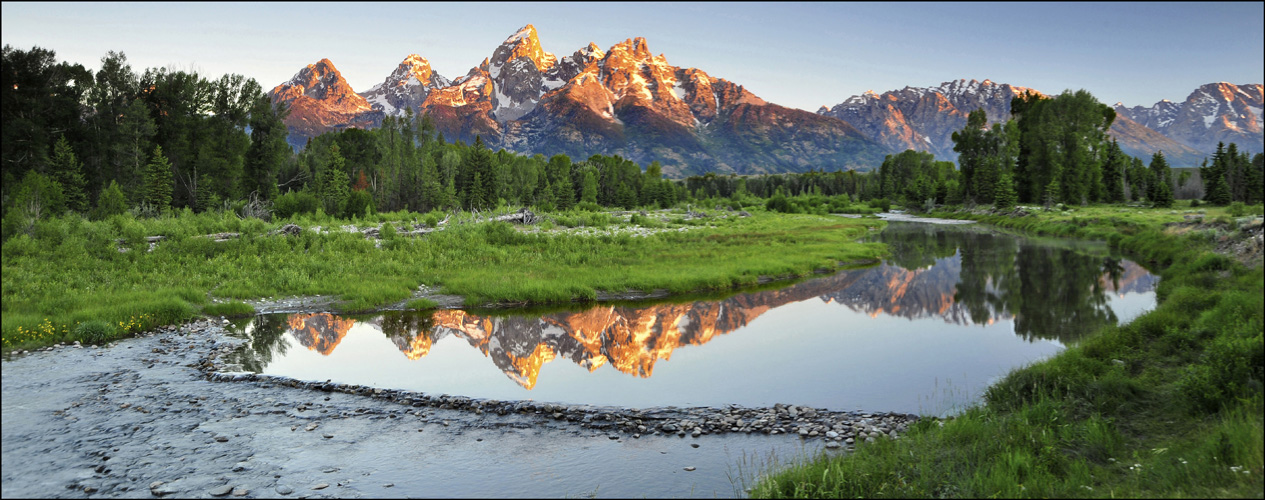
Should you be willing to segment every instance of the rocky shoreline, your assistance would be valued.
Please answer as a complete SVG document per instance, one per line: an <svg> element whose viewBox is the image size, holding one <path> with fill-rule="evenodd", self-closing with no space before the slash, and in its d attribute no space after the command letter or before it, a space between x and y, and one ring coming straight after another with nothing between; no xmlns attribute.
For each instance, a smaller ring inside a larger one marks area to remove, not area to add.
<svg viewBox="0 0 1265 500"><path fill-rule="evenodd" d="M11 356L3 364L3 497L271 497L516 496L478 481L430 475L427 481L467 481L456 491L431 491L410 467L384 466L402 451L424 449L447 462L490 461L499 446L562 448L558 456L593 447L594 440L620 446L621 453L675 453L676 473L706 474L704 455L690 459L684 455L711 450L710 460L722 460L719 450L755 439L845 450L865 441L898 437L916 417L911 415L840 412L790 405L767 408L662 408L634 409L519 401L497 401L290 379L227 370L220 358L247 341L226 334L224 319L205 319L177 327L165 327L102 347L64 345ZM637 451L649 445L665 451Z"/></svg>

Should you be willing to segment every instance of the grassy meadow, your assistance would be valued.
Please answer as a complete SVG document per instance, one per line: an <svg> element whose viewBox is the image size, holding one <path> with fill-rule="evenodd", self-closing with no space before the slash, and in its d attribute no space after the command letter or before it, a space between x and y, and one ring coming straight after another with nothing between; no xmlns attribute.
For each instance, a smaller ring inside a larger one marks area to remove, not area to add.
<svg viewBox="0 0 1265 500"><path fill-rule="evenodd" d="M406 237L394 229L437 217L404 212L376 214L363 219L339 220L319 215L269 222L216 211L140 220L126 213L96 222L72 215L39 222L32 235L19 235L3 243L3 349L9 351L72 341L109 340L200 315L243 315L253 311L242 299L333 294L343 300L343 310L364 310L404 301L421 285L464 296L467 304L543 304L595 299L597 291L666 290L672 293L725 289L754 284L761 276L789 277L883 256L882 244L855 242L871 229L884 225L882 221L811 215L789 215L755 210L750 218L719 210L704 218L689 218L681 211L624 217L605 212L570 211L546 215L546 221L532 227L503 223L457 223L470 215L458 215L441 230L419 237ZM383 227L381 241L341 229L344 225ZM289 222L304 227L299 235L269 234ZM239 238L216 242L204 235L228 232L241 233ZM405 307L426 308L429 301L413 299ZM166 237L150 249L149 236Z"/></svg>

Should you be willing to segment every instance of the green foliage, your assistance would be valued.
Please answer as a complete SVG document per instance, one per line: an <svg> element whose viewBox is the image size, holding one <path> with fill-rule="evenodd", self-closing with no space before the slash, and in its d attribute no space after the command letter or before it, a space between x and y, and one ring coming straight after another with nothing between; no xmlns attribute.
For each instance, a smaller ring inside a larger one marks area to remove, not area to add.
<svg viewBox="0 0 1265 500"><path fill-rule="evenodd" d="M419 298L417 299L413 299L407 302L404 309L419 311L436 309L440 306L438 303L430 299L424 298Z"/></svg>
<svg viewBox="0 0 1265 500"><path fill-rule="evenodd" d="M298 215L307 215L314 214L320 206L321 202L312 194L307 192L291 191L277 197L274 202L274 212L277 218L282 219L288 219Z"/></svg>
<svg viewBox="0 0 1265 500"><path fill-rule="evenodd" d="M113 339L115 335L115 327L105 321L97 320L91 320L77 324L71 334L71 338L80 342L86 345L95 345L102 344L109 340Z"/></svg>
<svg viewBox="0 0 1265 500"><path fill-rule="evenodd" d="M1211 252L1210 242L1197 234L1166 233L1164 224L1181 219L1168 211L1119 214L1117 209L1090 207L1081 218L1086 224L1068 225L1066 216L1051 212L1020 218L970 215L966 217L1027 232L1109 240L1160 267L1159 307L1123 326L1107 326L1053 358L1016 371L987 389L986 403L939 422L923 419L899 440L860 445L854 453L816 460L767 474L750 494L756 497L1083 497L1100 495L1150 497L1242 497L1259 495L1265 444L1262 393L1265 368L1262 269L1244 268L1232 259Z"/></svg>
<svg viewBox="0 0 1265 500"><path fill-rule="evenodd" d="M116 181L111 180L110 185L102 193L98 201L98 205L93 217L99 220L108 218L112 216L124 213L127 209L126 198L122 190Z"/></svg>
<svg viewBox="0 0 1265 500"><path fill-rule="evenodd" d="M35 171L31 170L26 173L21 182L15 189L11 207L3 219L3 238L7 239L19 233L32 234L37 222L44 218L61 211L64 206L64 198L60 185Z"/></svg>
<svg viewBox="0 0 1265 500"><path fill-rule="evenodd" d="M171 207L174 182L171 167L167 159L163 154L161 146L157 146L145 172L145 189L142 202L155 208L159 211L163 211Z"/></svg>
<svg viewBox="0 0 1265 500"><path fill-rule="evenodd" d="M1004 172L998 177L994 194L994 207L999 210L1004 210L1013 207L1017 201L1017 194L1014 188L1014 183L1012 177L1008 172Z"/></svg>
<svg viewBox="0 0 1265 500"><path fill-rule="evenodd" d="M1115 117L1114 109L1100 103L1088 92L1082 90L1074 92L1067 91L1053 98L1047 98L1031 93L1013 99L1011 105L1012 113L1016 118L1020 147L1015 174L1020 202L1042 202L1048 206L1059 202L1078 204L1097 201L1103 197L1102 181L1103 177L1101 160L1093 151L1110 149L1105 141L1106 133Z"/></svg>
<svg viewBox="0 0 1265 500"><path fill-rule="evenodd" d="M338 217L342 216L350 194L349 181L345 166L345 160L341 154L338 144L332 144L328 150L330 164L318 176L318 184L320 191L320 196L325 213Z"/></svg>
<svg viewBox="0 0 1265 500"><path fill-rule="evenodd" d="M1230 204L1227 208L1227 213L1232 217L1241 217L1247 214L1247 206L1242 202L1237 201Z"/></svg>
<svg viewBox="0 0 1265 500"><path fill-rule="evenodd" d="M64 135L58 139L54 146L50 162L49 170L54 181L60 185L63 193L65 208L82 213L87 211L88 202L82 164L76 157Z"/></svg>
<svg viewBox="0 0 1265 500"><path fill-rule="evenodd" d="M346 216L351 217L366 217L374 212L374 201L372 196L365 190L357 190L351 192L346 202L345 209Z"/></svg>
<svg viewBox="0 0 1265 500"><path fill-rule="evenodd" d="M1155 208L1167 208L1171 207L1174 201L1172 186L1171 172L1162 151L1158 151L1153 155L1150 167L1154 181L1148 196Z"/></svg>
<svg viewBox="0 0 1265 500"><path fill-rule="evenodd" d="M255 314L255 309L248 304L238 301L225 302L215 303L204 306L202 310L203 314L210 316L237 317L249 316Z"/></svg>

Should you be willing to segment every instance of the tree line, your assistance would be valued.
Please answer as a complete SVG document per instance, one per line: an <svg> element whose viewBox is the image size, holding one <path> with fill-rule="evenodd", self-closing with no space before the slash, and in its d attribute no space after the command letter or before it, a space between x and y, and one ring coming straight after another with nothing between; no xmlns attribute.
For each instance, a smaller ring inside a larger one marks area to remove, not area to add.
<svg viewBox="0 0 1265 500"><path fill-rule="evenodd" d="M25 51L5 45L0 73L3 127L0 139L4 239L43 218L69 211L100 219L129 210L143 216L187 209L196 212L260 203L270 204L279 216L318 212L343 218L379 211L481 210L525 204L544 210L609 207L671 207L680 202L727 199L732 207L763 203L783 211L799 210L786 197L832 200L832 209L854 201L922 208L945 204L996 205L1145 201L1157 206L1171 206L1176 188L1191 180L1188 175L1173 176L1161 152L1147 163L1127 155L1105 135L1116 114L1084 90L1051 97L1026 94L1012 100L1012 119L989 127L983 109L970 113L966 126L952 135L959 162L937 161L932 154L910 150L887 156L878 169L753 176L707 174L679 180L665 179L657 161L644 168L620 156L595 155L577 162L562 154L547 157L489 150L478 137L473 144L446 141L427 116L385 117L378 128L337 130L314 138L297 153L286 143L286 106L272 103L257 81L236 74L209 79L194 72L161 67L134 72L123 53L108 52L95 74L78 64L57 61L53 51L37 47ZM1199 170L1205 200L1217 204L1261 202L1262 154L1251 157L1233 144L1219 149Z"/></svg>

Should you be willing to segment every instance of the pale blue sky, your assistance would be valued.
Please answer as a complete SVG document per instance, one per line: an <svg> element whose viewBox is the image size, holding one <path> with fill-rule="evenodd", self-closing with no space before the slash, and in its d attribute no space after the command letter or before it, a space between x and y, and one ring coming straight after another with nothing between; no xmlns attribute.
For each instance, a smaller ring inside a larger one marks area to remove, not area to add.
<svg viewBox="0 0 1265 500"><path fill-rule="evenodd" d="M770 102L811 111L869 90L882 92L907 86L924 87L959 78L992 80L1054 93L1067 89L1087 89L1103 103L1150 106L1161 99L1182 100L1199 85L1220 81L1241 84L1265 81L1265 2L1240 3L507 3L45 3L3 2L0 41L24 50L36 46L55 50L59 58L96 69L108 49L125 52L134 70L171 65L213 77L235 72L255 79L267 90L287 80L304 66L328 57L358 93L380 82L411 52L427 57L436 71L451 79L463 75L523 25L534 24L544 48L561 58L592 42L605 49L629 37L644 36L652 53L663 53L671 65L697 68L742 85Z"/></svg>

